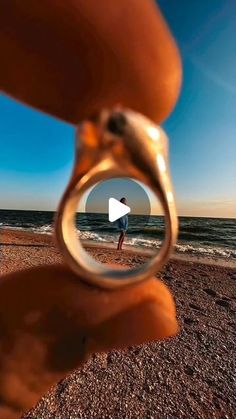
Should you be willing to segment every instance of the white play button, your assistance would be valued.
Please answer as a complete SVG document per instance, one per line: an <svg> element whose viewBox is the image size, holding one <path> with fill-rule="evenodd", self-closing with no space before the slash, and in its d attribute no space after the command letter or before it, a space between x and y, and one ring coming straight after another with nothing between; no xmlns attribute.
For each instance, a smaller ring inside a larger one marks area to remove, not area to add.
<svg viewBox="0 0 236 419"><path fill-rule="evenodd" d="M109 198L109 221L112 222L116 221L117 220L127 214L130 213L131 210L129 206L125 205L116 199L112 198Z"/></svg>

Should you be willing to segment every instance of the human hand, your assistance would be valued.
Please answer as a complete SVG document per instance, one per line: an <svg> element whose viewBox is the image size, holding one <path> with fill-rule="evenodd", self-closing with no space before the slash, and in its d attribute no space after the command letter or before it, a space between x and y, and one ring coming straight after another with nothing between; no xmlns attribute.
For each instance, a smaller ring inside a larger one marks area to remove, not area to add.
<svg viewBox="0 0 236 419"><path fill-rule="evenodd" d="M165 22L154 1L140 0L85 0L59 0L55 2L50 0L2 0L0 18L0 51L1 55L0 78L0 89L12 96L28 104L55 116L75 124L106 107L112 107L118 103L141 113L159 123L170 113L176 102L180 90L181 74L181 65L178 50Z"/></svg>
<svg viewBox="0 0 236 419"><path fill-rule="evenodd" d="M0 282L0 417L6 419L19 418L23 412L34 405L51 386L83 363L91 353L100 352L156 340L171 336L177 333L178 327L173 299L166 286L160 281L154 278L142 283L113 291L100 289L87 285L66 267L59 265L53 265L34 268L2 276Z"/></svg>
<svg viewBox="0 0 236 419"><path fill-rule="evenodd" d="M172 110L179 93L181 77L181 66L177 48L159 11L152 1L137 0L100 0L98 5L97 0L59 0L55 3L48 0L26 0L22 2L14 0L3 0L1 5L0 24L0 51L1 55L0 88L8 94L34 107L74 124L92 115L102 108L120 104L140 112L160 123ZM170 336L178 331L173 300L165 285L153 278L146 282L114 291L107 291L86 285L67 268L60 266L44 266L3 276L0 281L0 417L6 419L16 418L39 399L51 385L84 362L90 353L124 347Z"/></svg>

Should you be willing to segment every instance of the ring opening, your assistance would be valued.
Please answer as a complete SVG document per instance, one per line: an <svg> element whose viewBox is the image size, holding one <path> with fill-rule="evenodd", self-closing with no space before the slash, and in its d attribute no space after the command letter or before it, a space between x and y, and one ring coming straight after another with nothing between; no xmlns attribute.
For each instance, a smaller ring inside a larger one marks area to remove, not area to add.
<svg viewBox="0 0 236 419"><path fill-rule="evenodd" d="M161 249L165 235L165 220L163 208L157 196L144 184L132 178L117 177L100 181L91 187L82 196L78 203L74 217L74 228L76 232L77 238L87 255L83 254L83 261L91 268L104 274L104 269L118 272L118 277L122 277L122 272L127 276L127 271L140 270L140 267L147 264ZM77 249L81 252L77 243Z"/></svg>

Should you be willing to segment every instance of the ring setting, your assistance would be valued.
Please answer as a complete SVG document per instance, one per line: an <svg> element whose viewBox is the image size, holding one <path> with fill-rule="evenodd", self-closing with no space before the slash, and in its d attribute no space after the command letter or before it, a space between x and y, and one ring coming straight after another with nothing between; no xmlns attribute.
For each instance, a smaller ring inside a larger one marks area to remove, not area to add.
<svg viewBox="0 0 236 419"><path fill-rule="evenodd" d="M82 122L78 127L76 137L76 149L74 166L69 183L59 205L56 221L56 235L59 247L67 263L80 279L99 287L112 289L136 283L147 279L158 272L162 266L166 263L177 240L178 224L175 203L168 162L168 139L162 128L156 125L146 117L129 109L116 108L108 110L104 108L96 118ZM94 260L85 250L79 238L75 225L75 218L77 207L86 191L97 183L115 177L130 177L149 187L161 203L165 217L165 236L162 246L155 256L143 265L130 270L113 269Z"/></svg>

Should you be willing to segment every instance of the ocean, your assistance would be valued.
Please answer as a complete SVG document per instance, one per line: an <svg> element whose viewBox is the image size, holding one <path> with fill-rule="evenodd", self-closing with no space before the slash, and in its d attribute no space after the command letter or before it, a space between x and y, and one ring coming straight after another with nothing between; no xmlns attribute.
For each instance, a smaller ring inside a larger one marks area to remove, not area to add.
<svg viewBox="0 0 236 419"><path fill-rule="evenodd" d="M207 218L199 217L179 217L180 228L178 241L176 247L176 252L194 255L236 260L236 219ZM164 234L164 218L160 216L152 216L148 217L139 215L135 215L129 214L129 226L125 242L128 245L146 248L148 249L159 248ZM29 231L46 234L52 234L55 212L37 211L0 210L0 229L8 228ZM99 243L116 243L118 238L118 231L115 223L109 223L107 214L87 214L81 213L77 215L77 225L81 239L88 240L92 240Z"/></svg>

